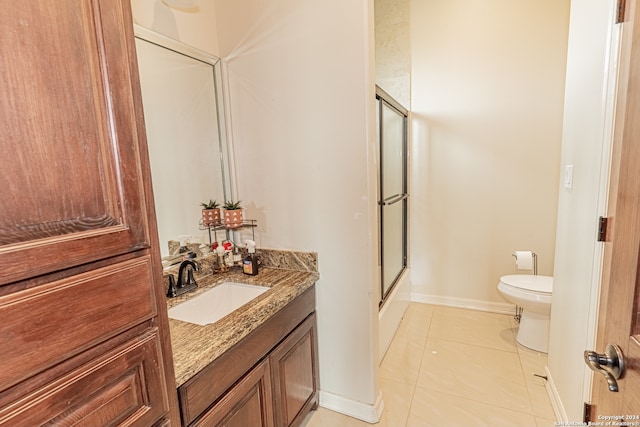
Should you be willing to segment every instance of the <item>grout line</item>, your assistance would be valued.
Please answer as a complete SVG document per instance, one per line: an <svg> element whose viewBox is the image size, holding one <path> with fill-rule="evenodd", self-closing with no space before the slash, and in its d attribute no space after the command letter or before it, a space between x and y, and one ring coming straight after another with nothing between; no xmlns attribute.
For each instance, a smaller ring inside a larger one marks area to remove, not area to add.
<svg viewBox="0 0 640 427"><path fill-rule="evenodd" d="M525 383L525 387L531 410L531 415L535 416L535 411L533 403L533 400L529 389L529 385L527 379L527 374L525 371L525 367L522 361L522 360L518 346L518 344L516 344L516 351L521 370L522 375Z"/></svg>
<svg viewBox="0 0 640 427"><path fill-rule="evenodd" d="M441 341L464 345L480 349L498 351L511 354L518 354L517 349L513 350L503 349L505 348L499 348L481 345L452 340L451 339L431 337L427 337L427 342L429 339L434 340Z"/></svg>
<svg viewBox="0 0 640 427"><path fill-rule="evenodd" d="M424 364L427 363L426 354L428 343L432 340L438 340L467 345L478 348L478 349L499 351L510 354L514 354L514 351L472 344L440 338L435 338L431 336L435 318L438 306L432 304L433 308L430 312L428 320L425 317L425 322L420 325L424 326L428 321L426 338L422 334L410 334L404 338L415 343L418 338L425 340L422 346L420 361L418 369L418 377L413 385L405 381L387 378L385 380L412 387L411 395L405 420L404 427L408 426L410 418L414 408L416 394L419 386L421 390L435 391L417 384ZM531 417L535 420L547 420L544 416L536 414L533 404L532 394L529 384L528 378L523 361L521 349L515 338L515 332L511 331L514 349L516 354L527 395L530 411L525 411L511 407L505 407L449 393L452 390L437 390L440 394L453 397L471 402L475 402L490 407L503 409L525 415ZM406 327L408 322L420 322L423 316L418 316L414 317L409 321L405 315L401 322L400 327ZM392 340L391 345L399 338L396 331L396 334ZM509 329L513 328L513 323L509 320ZM384 427L397 427L385 425ZM439 402L433 402L435 406Z"/></svg>
<svg viewBox="0 0 640 427"><path fill-rule="evenodd" d="M429 336L431 332L431 327L433 323L433 319L435 314L435 306L431 311L429 317L429 324L427 328L427 332L422 349L422 352L420 360L420 364L418 370L418 376L416 379L416 384L413 385L413 390L410 403L409 408L405 422L405 427L407 426L413 407L416 390L418 386L417 384L419 379L422 368L423 363L425 359L425 352L427 348L427 344L429 340Z"/></svg>
<svg viewBox="0 0 640 427"><path fill-rule="evenodd" d="M432 392L436 392L436 391L440 394L446 395L456 399L464 400L477 403L481 405L485 405L493 408L497 408L514 412L525 415L530 416L535 418L537 415L531 412L513 408L514 407L503 406L479 400L453 394L446 391L436 390L423 387L416 385L416 389L419 388L426 391ZM542 416L538 418L543 418ZM415 395L415 389L414 392Z"/></svg>
<svg viewBox="0 0 640 427"><path fill-rule="evenodd" d="M544 416L536 414L536 408L534 407L532 395L530 386L537 386L534 384L530 384L531 377L534 373L526 373L524 363L522 362L521 351L521 345L518 344L518 356L525 381L526 388L530 403L531 409L531 414L536 417L541 418L545 418ZM540 379L545 382L540 386L546 389L546 381L548 380ZM539 374L543 375L546 373L544 370ZM553 418L554 414L552 413L550 418ZM552 406L550 399L549 400L550 406Z"/></svg>
<svg viewBox="0 0 640 427"><path fill-rule="evenodd" d="M527 394L526 395L531 411L524 411L508 407L503 407L476 400L466 398L448 393L445 391L440 391L442 393L459 398L477 402L494 407L498 407L516 412L534 417L536 416L534 412L533 402L531 396L527 379L524 373L524 368L518 347L514 331L512 330L513 324L510 318L507 318L507 325L509 329L512 340L509 344L512 349L497 348L451 340L450 339L436 338L431 336L431 329L434 319L437 314L439 306L435 306L430 317L426 343L422 353L422 358L420 364L420 371L424 362L427 343L431 340L438 340L471 346L480 349L498 351L516 355L522 377L521 379ZM415 392L418 387L423 388L418 385L417 381L412 395L415 396ZM412 399L409 414L413 405L413 396ZM508 317L510 315L500 315Z"/></svg>

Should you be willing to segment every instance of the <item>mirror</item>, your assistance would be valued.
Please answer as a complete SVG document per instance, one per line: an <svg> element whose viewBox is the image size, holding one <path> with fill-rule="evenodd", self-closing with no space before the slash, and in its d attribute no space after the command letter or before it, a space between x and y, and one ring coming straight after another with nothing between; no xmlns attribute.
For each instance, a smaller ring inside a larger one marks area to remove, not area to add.
<svg viewBox="0 0 640 427"><path fill-rule="evenodd" d="M135 26L136 45L149 154L161 252L162 257L169 255L168 240L179 240L179 236L191 236L191 242L209 243L209 231L200 226L202 202L217 200L220 205L230 197L228 157L224 127L221 78L219 60L215 57L139 26Z"/></svg>

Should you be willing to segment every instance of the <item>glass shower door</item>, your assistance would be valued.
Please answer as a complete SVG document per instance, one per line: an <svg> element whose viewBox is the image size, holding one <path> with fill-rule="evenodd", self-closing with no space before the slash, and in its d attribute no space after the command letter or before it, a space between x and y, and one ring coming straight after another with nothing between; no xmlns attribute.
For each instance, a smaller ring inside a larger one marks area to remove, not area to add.
<svg viewBox="0 0 640 427"><path fill-rule="evenodd" d="M407 266L407 206L408 202L407 183L407 111L379 88L377 94L378 103L379 149L379 161L380 165L379 178L380 255L381 275L381 306Z"/></svg>

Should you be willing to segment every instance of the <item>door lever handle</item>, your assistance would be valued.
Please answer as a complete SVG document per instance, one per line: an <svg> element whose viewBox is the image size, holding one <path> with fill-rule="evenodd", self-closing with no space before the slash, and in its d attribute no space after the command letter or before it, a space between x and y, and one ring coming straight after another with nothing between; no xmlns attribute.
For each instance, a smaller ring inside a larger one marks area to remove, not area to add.
<svg viewBox="0 0 640 427"><path fill-rule="evenodd" d="M601 373L607 381L610 392L618 392L618 385L616 380L620 378L624 374L625 365L623 355L620 347L614 344L608 344L603 354L596 353L595 351L584 351L584 360L593 371Z"/></svg>

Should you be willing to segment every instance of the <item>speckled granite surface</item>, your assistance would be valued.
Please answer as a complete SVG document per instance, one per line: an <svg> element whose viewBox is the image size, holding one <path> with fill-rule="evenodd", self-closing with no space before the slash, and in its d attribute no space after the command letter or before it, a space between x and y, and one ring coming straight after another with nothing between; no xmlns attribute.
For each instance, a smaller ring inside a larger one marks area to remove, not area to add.
<svg viewBox="0 0 640 427"><path fill-rule="evenodd" d="M318 264L317 253L313 252L298 252L270 249L265 249L258 248L255 253L263 266L270 267L313 272L318 272Z"/></svg>
<svg viewBox="0 0 640 427"><path fill-rule="evenodd" d="M317 271L309 271L301 265L317 266L317 258L316 254L288 252L296 256L279 256L286 258L312 260L305 262L296 261L288 266L297 266L297 270L293 269L262 267L258 275L252 276L243 274L240 269L232 269L230 272L206 276L198 279L199 288L191 293L167 300L167 306L170 308L202 293L220 283L230 281L266 286L273 288L215 323L202 326L169 318L176 382L178 387L238 342L315 283L319 277Z"/></svg>
<svg viewBox="0 0 640 427"><path fill-rule="evenodd" d="M302 252L263 248L256 248L256 255L263 266L268 267L318 272L318 262L317 253L313 252ZM202 252L199 244L187 243L188 251L196 252L198 260L207 259L207 255ZM171 254L177 254L179 247L179 241L169 241L169 249ZM247 255L247 251L244 247L239 249L243 258ZM177 274L177 267L172 267L175 268Z"/></svg>

